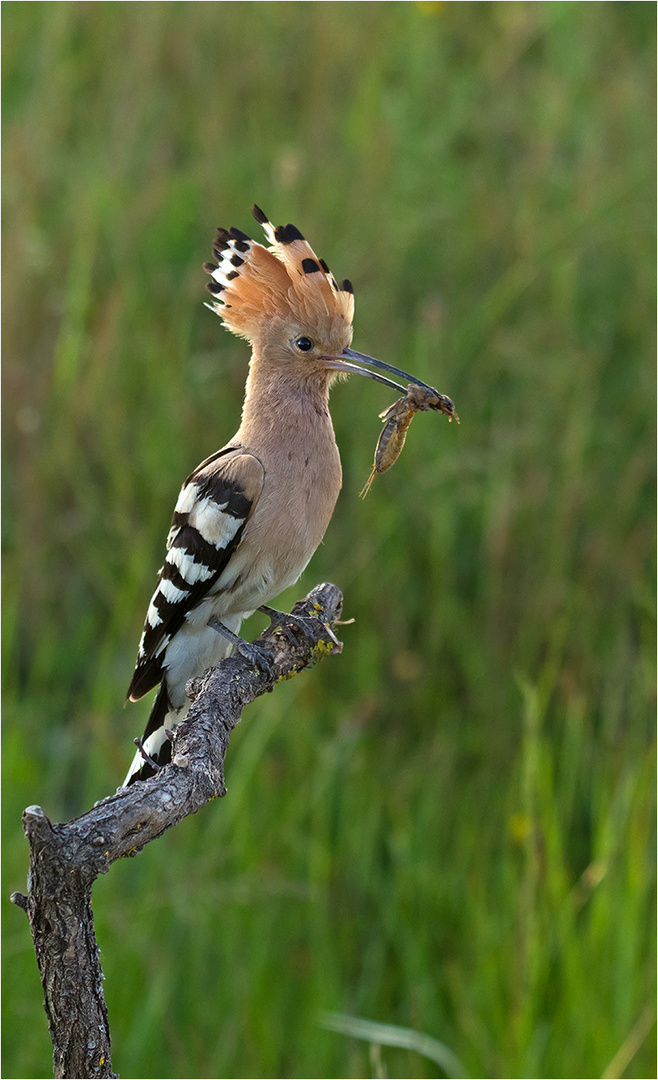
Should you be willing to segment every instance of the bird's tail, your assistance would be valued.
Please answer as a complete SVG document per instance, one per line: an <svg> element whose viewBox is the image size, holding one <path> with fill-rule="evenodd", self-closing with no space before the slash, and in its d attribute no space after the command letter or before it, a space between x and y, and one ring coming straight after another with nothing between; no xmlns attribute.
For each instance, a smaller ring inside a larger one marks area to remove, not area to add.
<svg viewBox="0 0 658 1080"><path fill-rule="evenodd" d="M145 730L142 742L143 751L152 759L156 766L163 766L171 761L172 745L164 729L174 727L182 718L182 710L172 710L169 700L164 679L156 696ZM138 780L144 780L154 775L157 770L145 759L141 749L137 750L122 786L126 787Z"/></svg>

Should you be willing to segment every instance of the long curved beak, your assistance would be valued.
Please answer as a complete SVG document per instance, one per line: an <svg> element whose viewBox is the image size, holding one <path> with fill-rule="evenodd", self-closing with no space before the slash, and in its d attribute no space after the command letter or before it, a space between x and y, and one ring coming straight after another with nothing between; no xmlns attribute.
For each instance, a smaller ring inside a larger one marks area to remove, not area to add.
<svg viewBox="0 0 658 1080"><path fill-rule="evenodd" d="M332 369L349 373L357 373L371 378L406 394L408 388L372 370L372 368L387 372L405 380L407 384L411 383L437 394L436 390L432 387L404 371L368 355L346 348L339 356L323 357L324 363Z"/></svg>

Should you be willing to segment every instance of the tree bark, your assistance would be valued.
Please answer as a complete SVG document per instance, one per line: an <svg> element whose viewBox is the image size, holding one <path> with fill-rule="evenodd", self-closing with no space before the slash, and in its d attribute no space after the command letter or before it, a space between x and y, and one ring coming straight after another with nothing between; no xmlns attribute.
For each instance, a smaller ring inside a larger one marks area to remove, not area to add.
<svg viewBox="0 0 658 1080"><path fill-rule="evenodd" d="M138 853L146 844L210 801L225 794L223 765L231 732L240 720L243 709L257 697L325 656L343 650L330 628L342 612L342 595L335 585L322 584L294 607L292 614L301 618L278 629L269 629L254 643L267 651L272 663L256 664L237 653L187 686L193 702L185 720L176 728L171 763L148 780L136 783L99 802L87 813L64 824L51 824L42 808L30 805L23 813L23 826L31 848L27 895L12 893L12 901L27 911L44 992L44 1003L52 1039L54 1076L84 1078L113 1077L110 1054L110 1033L91 906L91 887L98 874L106 873L116 859Z"/></svg>

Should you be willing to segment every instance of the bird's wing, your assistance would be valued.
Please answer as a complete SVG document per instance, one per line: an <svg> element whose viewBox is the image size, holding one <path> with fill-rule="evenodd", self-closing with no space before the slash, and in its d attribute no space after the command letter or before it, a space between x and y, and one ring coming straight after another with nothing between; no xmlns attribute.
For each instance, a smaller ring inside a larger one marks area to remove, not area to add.
<svg viewBox="0 0 658 1080"><path fill-rule="evenodd" d="M240 540L262 490L264 470L258 459L236 447L229 446L206 460L189 476L183 485L173 515L167 543L167 556L159 574L157 586L148 609L135 669L126 697L135 702L161 681L166 648L188 614L207 594L227 565Z"/></svg>

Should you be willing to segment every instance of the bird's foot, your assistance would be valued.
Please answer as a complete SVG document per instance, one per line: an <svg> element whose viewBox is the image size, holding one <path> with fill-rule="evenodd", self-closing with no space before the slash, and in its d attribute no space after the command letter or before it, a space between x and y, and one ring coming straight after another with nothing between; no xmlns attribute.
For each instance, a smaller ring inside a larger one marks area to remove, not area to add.
<svg viewBox="0 0 658 1080"><path fill-rule="evenodd" d="M161 770L162 766L155 761L148 753L145 749L142 739L136 737L133 741L137 747L140 754L145 763L147 763L155 772L159 772Z"/></svg>
<svg viewBox="0 0 658 1080"><path fill-rule="evenodd" d="M225 626L217 617L213 616L209 621L208 625L234 645L235 649L250 663L258 667L266 674L270 672L273 658L271 652L267 649L254 643L248 642Z"/></svg>
<svg viewBox="0 0 658 1080"><path fill-rule="evenodd" d="M270 629L280 629L290 644L294 646L299 644L292 628L296 626L311 637L315 644L320 640L320 629L327 633L337 646L339 643L329 625L321 620L316 616L282 612L266 605L261 605L258 610L270 618Z"/></svg>

